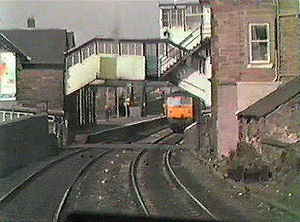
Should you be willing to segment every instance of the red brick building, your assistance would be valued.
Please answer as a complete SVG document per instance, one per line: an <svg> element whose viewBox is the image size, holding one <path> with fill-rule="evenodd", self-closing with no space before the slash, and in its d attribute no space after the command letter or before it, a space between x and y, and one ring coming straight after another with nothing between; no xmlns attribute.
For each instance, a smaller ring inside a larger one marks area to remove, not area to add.
<svg viewBox="0 0 300 222"><path fill-rule="evenodd" d="M228 0L212 5L213 18L212 19L212 48L213 60L212 95L213 101L212 112L215 124L215 131L214 136L219 155L226 155L235 150L238 142L238 124L236 113L245 109L260 99L272 92L282 83L294 78L300 74L300 24L298 16L299 12L298 1L296 0L272 1L268 0L262 1L240 1Z"/></svg>

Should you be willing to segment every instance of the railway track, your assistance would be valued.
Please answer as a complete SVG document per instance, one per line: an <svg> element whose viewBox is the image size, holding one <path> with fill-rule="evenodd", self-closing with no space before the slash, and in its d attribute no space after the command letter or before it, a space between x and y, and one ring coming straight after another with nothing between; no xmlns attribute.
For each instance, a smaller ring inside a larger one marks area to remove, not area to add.
<svg viewBox="0 0 300 222"><path fill-rule="evenodd" d="M70 189L70 185L79 175L75 176L77 171L79 174L92 162L97 158L105 153L109 152L109 150L101 151L93 149L82 149L84 150L77 151L64 157L50 163L40 170L31 175L6 194L0 198L0 212L1 216L8 219L8 221L51 221L54 214L55 210L61 201L61 197ZM64 169L68 169L65 172Z"/></svg>
<svg viewBox="0 0 300 222"><path fill-rule="evenodd" d="M187 214L189 219L212 219L216 220L216 217L197 199L191 193L183 184L179 179L176 174L170 163L171 153L171 145L168 150L150 150L142 149L140 153L135 158L131 165L130 173L132 186L137 200L145 216L155 216L187 218ZM179 141L174 134L170 134L155 142L160 143L166 142L170 144L177 144ZM138 170L142 168L146 168L144 171L144 178L142 177L138 180ZM148 166L141 166L142 158L144 159L143 164ZM145 158L146 153L149 157ZM148 162L144 163L148 158Z"/></svg>
<svg viewBox="0 0 300 222"><path fill-rule="evenodd" d="M164 155L164 162L173 180L177 181L176 182L185 192L194 202L197 206L205 211L206 211L207 214L210 215L212 219L217 220L217 218L212 212L208 210L206 206L197 199L189 190L178 177L175 172L173 168L170 163L171 155L171 146L166 153Z"/></svg>
<svg viewBox="0 0 300 222"><path fill-rule="evenodd" d="M51 162L43 168L32 174L19 184L0 198L0 212L1 218L4 218L10 221L24 221L28 222L33 221L52 221L54 222L61 221L65 218L68 199L73 190L73 188L83 174L87 172L92 165L97 163L104 155L112 151L114 149L108 149L102 150L91 148L84 148L86 149L81 149ZM162 143L165 139L173 134L169 133L168 134L156 140L155 143ZM133 139L136 141L145 137L145 133L141 132ZM118 140L124 143L130 143L131 141L126 136L123 140L119 138Z"/></svg>
<svg viewBox="0 0 300 222"><path fill-rule="evenodd" d="M68 210L66 206L68 201L68 199L75 185L79 180L82 176L85 173L94 165L96 165L98 160L106 154L112 151L112 149L109 150L99 155L87 164L84 168L80 170L75 178L63 195L61 200L52 219L52 222L55 222L62 221L67 218L66 217L68 212ZM105 139L105 143L112 143L116 142L127 143L133 143L133 141L137 141L144 137L143 135L141 136L137 135L139 136L134 137L134 139L130 137L128 138L124 137L118 138L120 137L115 138L112 136L108 137L110 138ZM156 132L158 131L155 127L154 131ZM158 139L161 140L161 139L162 138Z"/></svg>
<svg viewBox="0 0 300 222"><path fill-rule="evenodd" d="M81 176L88 171L89 168L94 164L101 158L106 154L107 154L113 151L112 150L108 150L103 152L98 155L81 169L76 176L73 181L65 192L60 202L52 220L52 222L64 221L62 219L62 215L68 198L74 186Z"/></svg>

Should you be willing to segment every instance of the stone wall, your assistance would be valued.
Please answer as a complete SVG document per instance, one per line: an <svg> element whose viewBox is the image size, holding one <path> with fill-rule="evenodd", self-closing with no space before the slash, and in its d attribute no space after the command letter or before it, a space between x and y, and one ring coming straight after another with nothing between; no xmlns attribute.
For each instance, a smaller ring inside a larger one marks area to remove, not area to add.
<svg viewBox="0 0 300 222"><path fill-rule="evenodd" d="M284 147L284 144L291 144L296 142L300 140L300 95L299 93L287 102L288 103L283 104L274 111L265 117L261 117L260 119L246 119L244 118L240 120L240 140L252 144L256 149L259 153L263 153L265 148L269 147L271 145L277 147Z"/></svg>
<svg viewBox="0 0 300 222"><path fill-rule="evenodd" d="M49 156L57 154L57 142L55 136L48 134L48 126L47 115L38 115L30 117L24 117L17 120L0 124L0 178L10 173L16 169L21 167L43 159Z"/></svg>

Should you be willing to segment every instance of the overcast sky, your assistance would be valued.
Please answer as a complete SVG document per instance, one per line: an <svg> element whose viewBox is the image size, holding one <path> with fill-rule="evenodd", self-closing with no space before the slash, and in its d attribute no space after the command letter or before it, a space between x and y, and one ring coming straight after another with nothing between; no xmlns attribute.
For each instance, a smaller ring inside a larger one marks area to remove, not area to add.
<svg viewBox="0 0 300 222"><path fill-rule="evenodd" d="M124 38L159 38L159 13L158 2L155 0L150 1L142 0L120 1L113 0L83 1L56 1L52 0L10 1L6 1L0 0L0 29L22 28L26 28L26 21L29 16L33 15L36 20L36 28L62 28L75 33L77 43L82 43L96 36L111 37L116 34L113 30L119 27L119 37Z"/></svg>

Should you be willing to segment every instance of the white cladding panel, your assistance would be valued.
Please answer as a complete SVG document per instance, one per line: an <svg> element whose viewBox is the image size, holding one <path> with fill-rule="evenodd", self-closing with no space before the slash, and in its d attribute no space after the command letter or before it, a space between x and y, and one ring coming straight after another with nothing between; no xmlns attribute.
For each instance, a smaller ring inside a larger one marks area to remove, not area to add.
<svg viewBox="0 0 300 222"><path fill-rule="evenodd" d="M117 75L119 79L128 80L144 80L145 78L145 57L143 56L133 56L129 55L131 56L119 56L117 62Z"/></svg>
<svg viewBox="0 0 300 222"><path fill-rule="evenodd" d="M68 95L81 88L95 80L96 80L98 74L100 69L100 59L98 56L94 55L95 56L90 56L87 58L81 63L79 63L69 68L65 76L65 81L66 85L65 90L65 94Z"/></svg>
<svg viewBox="0 0 300 222"><path fill-rule="evenodd" d="M105 57L101 58L100 78L103 79L107 79L114 80L112 79L133 80L144 80L145 78L145 57L143 56L125 55L121 55L123 56L119 56Z"/></svg>

